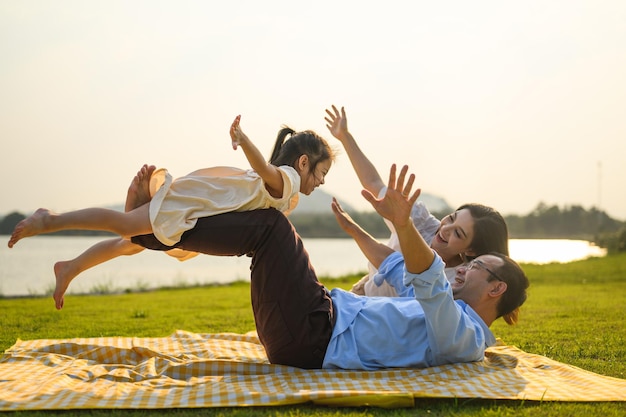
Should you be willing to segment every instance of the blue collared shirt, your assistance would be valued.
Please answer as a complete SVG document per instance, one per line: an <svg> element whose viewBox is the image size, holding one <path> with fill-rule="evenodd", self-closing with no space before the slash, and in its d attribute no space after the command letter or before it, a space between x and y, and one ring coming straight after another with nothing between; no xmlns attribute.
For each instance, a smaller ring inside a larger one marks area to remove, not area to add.
<svg viewBox="0 0 626 417"><path fill-rule="evenodd" d="M489 328L473 309L462 301L454 301L450 285L444 273L444 263L436 253L435 258L429 269L420 274L408 273L404 267L404 285L413 287L416 298L364 297L339 289L332 289L331 294L336 316L336 321L323 363L323 368L334 369L374 370L382 368L405 367L416 367L421 368L451 363L479 361L483 359L485 349L495 343L495 338ZM387 261L394 262L395 258L391 255L381 265L381 270Z"/></svg>
<svg viewBox="0 0 626 417"><path fill-rule="evenodd" d="M405 269L404 258L401 252L394 252L385 259L381 264L378 270L374 275L372 279L377 286L379 286L385 281L395 289L398 297L409 297L413 298L415 295L413 287L404 285L404 275Z"/></svg>

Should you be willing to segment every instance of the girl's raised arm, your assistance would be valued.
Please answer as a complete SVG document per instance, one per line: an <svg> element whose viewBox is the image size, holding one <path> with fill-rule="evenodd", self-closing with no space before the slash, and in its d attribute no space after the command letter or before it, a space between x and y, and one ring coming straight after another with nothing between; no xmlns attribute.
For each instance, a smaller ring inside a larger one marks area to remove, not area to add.
<svg viewBox="0 0 626 417"><path fill-rule="evenodd" d="M237 150L237 146L241 146L250 164L251 168L255 170L263 180L268 191L274 198L282 198L284 184L282 176L277 167L267 162L259 150L242 131L240 127L240 121L241 117L239 114L233 122L230 129L230 133L233 149Z"/></svg>

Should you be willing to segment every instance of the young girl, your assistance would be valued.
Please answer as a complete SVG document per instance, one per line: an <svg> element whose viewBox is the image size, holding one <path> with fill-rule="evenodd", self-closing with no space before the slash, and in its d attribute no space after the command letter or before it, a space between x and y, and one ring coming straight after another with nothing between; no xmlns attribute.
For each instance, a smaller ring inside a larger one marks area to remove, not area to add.
<svg viewBox="0 0 626 417"><path fill-rule="evenodd" d="M184 232L193 228L198 218L234 211L242 211L272 207L287 213L294 209L298 200L298 192L308 195L317 187L322 185L334 159L334 153L326 141L312 131L297 132L287 127L280 130L269 163L265 161L262 155L240 128L240 116L237 116L230 128L233 149L241 147L252 168L248 170L231 167L216 167L199 170L173 181L167 170L144 166L139 172L129 190L125 212L101 208L91 208L58 214L46 209L38 209L34 214L18 223L11 236L8 245L11 249L21 238L68 229L91 230L101 230L113 232L124 238L153 233L164 245L171 246L177 243ZM137 253L142 249L127 240L113 239L98 243L77 258L77 265L58 263L55 267L57 283L54 295L56 307L62 309L64 293L72 279L83 270L120 255ZM187 259L194 254L178 250L170 253L180 259Z"/></svg>
<svg viewBox="0 0 626 417"><path fill-rule="evenodd" d="M502 216L495 209L479 204L465 204L440 221L430 214L422 202L418 202L412 207L411 219L426 242L439 254L446 265L446 274L450 280L454 280L455 268L476 257L493 251L508 255L508 229ZM385 194L386 187L378 172L359 147L348 129L345 109L332 106L332 110L326 109L326 118L327 126L332 135L341 142L363 187L374 195L380 198ZM390 222L386 221L392 233L386 248L364 235L363 231L351 224L340 221L340 225L355 239L370 261L368 274L353 286L352 291L360 295L375 296L398 296L397 290L385 281L375 283L372 279L378 272L378 267L381 261L394 251L400 251L398 237ZM332 209L342 211L340 206L335 204Z"/></svg>

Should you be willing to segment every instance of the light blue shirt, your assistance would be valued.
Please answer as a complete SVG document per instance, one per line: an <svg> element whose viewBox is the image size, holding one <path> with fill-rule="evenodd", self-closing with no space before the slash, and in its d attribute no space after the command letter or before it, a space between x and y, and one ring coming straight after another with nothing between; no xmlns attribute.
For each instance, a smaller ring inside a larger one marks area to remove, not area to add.
<svg viewBox="0 0 626 417"><path fill-rule="evenodd" d="M408 273L404 267L404 284L412 287L415 292L415 298L370 297L359 296L340 289L333 289L331 293L336 317L336 321L323 363L323 368L334 369L375 370L382 368L407 367L422 368L445 364L478 361L483 359L485 349L495 343L495 338L488 327L472 308L462 301L454 301L449 282L444 275L444 263L436 253L435 258L429 269L420 274Z"/></svg>
<svg viewBox="0 0 626 417"><path fill-rule="evenodd" d="M394 252L385 259L381 264L376 274L372 278L375 284L379 286L385 281L395 289L398 297L408 297L413 298L415 294L413 287L404 285L404 277L405 267L404 258L401 252Z"/></svg>

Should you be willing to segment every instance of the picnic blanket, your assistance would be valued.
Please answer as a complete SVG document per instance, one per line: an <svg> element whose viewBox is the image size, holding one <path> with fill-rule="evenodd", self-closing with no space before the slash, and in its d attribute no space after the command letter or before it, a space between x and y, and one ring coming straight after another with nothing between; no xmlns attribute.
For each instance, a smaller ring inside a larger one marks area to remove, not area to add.
<svg viewBox="0 0 626 417"><path fill-rule="evenodd" d="M179 330L170 336L162 338L110 337L55 340L18 341L0 358L0 410L97 409L101 408L144 409L256 406L272 406L312 402L316 404L343 406L411 407L416 398L471 398L551 401L626 401L626 380L602 376L503 344L489 348L483 361L471 363L440 366L423 369L392 369L377 371L304 370L292 367L269 364L263 348L254 332L243 334L199 334Z"/></svg>

